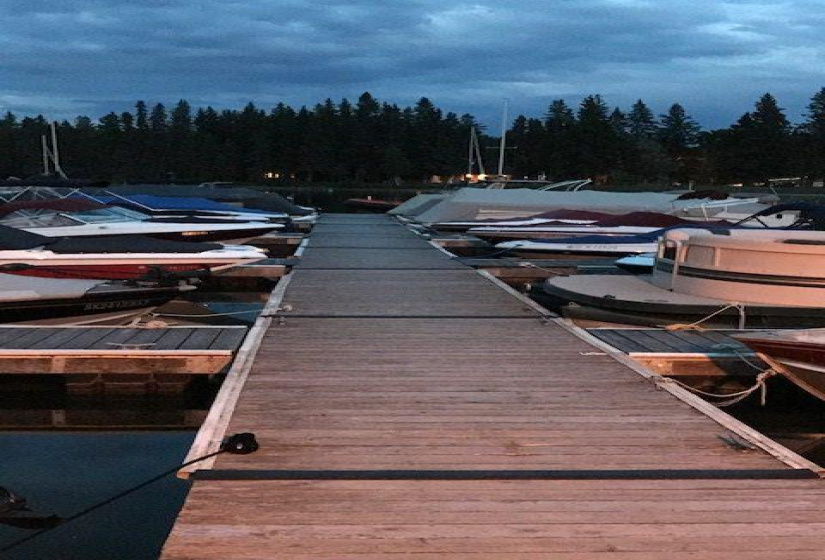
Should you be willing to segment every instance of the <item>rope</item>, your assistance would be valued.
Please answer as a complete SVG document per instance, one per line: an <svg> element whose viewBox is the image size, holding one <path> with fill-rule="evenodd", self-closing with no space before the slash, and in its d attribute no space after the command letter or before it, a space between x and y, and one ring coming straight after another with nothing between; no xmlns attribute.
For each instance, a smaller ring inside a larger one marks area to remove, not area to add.
<svg viewBox="0 0 825 560"><path fill-rule="evenodd" d="M737 302L733 302L721 308L705 317L698 320L692 323L686 324L677 324L667 325L663 328L666 330L686 330L699 328L702 323L729 309L737 309L739 313L738 330L744 330L746 325L746 305Z"/></svg>
<svg viewBox="0 0 825 560"><path fill-rule="evenodd" d="M568 276L568 273L561 272L544 267L539 266L531 262L523 262L519 263L519 267L528 268L534 268L548 273L554 276Z"/></svg>
<svg viewBox="0 0 825 560"><path fill-rule="evenodd" d="M767 394L766 380L778 373L772 369L762 371L756 378L756 382L753 386L738 392L723 394L712 393L698 389L682 382L677 379L662 377L655 382L660 383L673 383L682 387L696 394L712 398L728 399L714 404L719 407L727 407L742 401L750 395L761 389L760 405L765 407Z"/></svg>
<svg viewBox="0 0 825 560"><path fill-rule="evenodd" d="M507 248L491 253L478 256L472 258L480 259L495 258L508 253L516 249L516 246L511 248ZM461 258L467 258L465 257L458 257Z"/></svg>
<svg viewBox="0 0 825 560"><path fill-rule="evenodd" d="M197 318L202 317L213 317L239 315L253 313L260 313L263 309L253 309L253 310L219 313L190 314L177 314L161 312L151 313L150 316L176 317L180 318L195 317Z"/></svg>

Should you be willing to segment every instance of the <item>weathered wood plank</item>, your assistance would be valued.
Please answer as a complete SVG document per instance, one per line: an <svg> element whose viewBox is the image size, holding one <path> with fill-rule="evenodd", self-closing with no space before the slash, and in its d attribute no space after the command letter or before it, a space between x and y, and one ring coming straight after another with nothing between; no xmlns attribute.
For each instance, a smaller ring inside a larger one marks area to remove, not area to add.
<svg viewBox="0 0 825 560"><path fill-rule="evenodd" d="M209 347L211 349L217 349L236 350L243 341L248 331L246 328L228 328L226 329L222 329L220 333L212 342Z"/></svg>

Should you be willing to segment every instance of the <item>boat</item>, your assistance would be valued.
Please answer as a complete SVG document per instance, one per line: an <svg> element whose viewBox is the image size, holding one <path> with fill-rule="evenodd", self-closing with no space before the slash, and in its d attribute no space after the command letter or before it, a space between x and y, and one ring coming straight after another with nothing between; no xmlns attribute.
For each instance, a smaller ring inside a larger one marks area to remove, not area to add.
<svg viewBox="0 0 825 560"><path fill-rule="evenodd" d="M780 328L825 326L825 232L813 231L735 229L727 230L682 229L667 230L660 239L653 274L634 276L590 276L549 278L535 294L542 303L573 319L602 322L648 326L684 324L723 328Z"/></svg>
<svg viewBox="0 0 825 560"><path fill-rule="evenodd" d="M618 259L614 262L615 266L633 274L648 274L652 273L656 258L655 252L630 255L628 255Z"/></svg>
<svg viewBox="0 0 825 560"><path fill-rule="evenodd" d="M29 276L60 278L80 278L117 280L128 279L161 282L177 279L182 276L203 275L264 259L268 255L261 249L249 246L232 246L213 243L183 242L128 235L97 238L53 238L0 225L0 272Z"/></svg>
<svg viewBox="0 0 825 560"><path fill-rule="evenodd" d="M535 215L554 210L583 210L614 214L624 214L637 211L654 212L704 220L719 220L718 215L725 213L732 218L744 218L769 207L756 203L756 199L685 199L683 195L647 192L639 193L588 191L563 192L555 191L539 191L528 189L485 189L463 188L439 197L423 198L416 197L393 211L417 222L439 230L457 222L469 222L488 219L503 220ZM740 215L733 211L738 208L744 209ZM694 217L687 213L699 213Z"/></svg>
<svg viewBox="0 0 825 560"><path fill-rule="evenodd" d="M283 212L273 212L240 207L214 201L200 197L171 197L139 194L125 195L110 194L97 196L83 195L95 202L127 208L158 218L189 218L196 217L219 221L264 222L286 223L290 221L290 216Z"/></svg>
<svg viewBox="0 0 825 560"><path fill-rule="evenodd" d="M647 253L656 250L658 239L667 230L659 229L648 233L622 236L612 235L585 235L577 237L546 239L526 239L499 243L495 246L497 250L506 250L508 255L525 258L589 258L614 257L635 254Z"/></svg>
<svg viewBox="0 0 825 560"><path fill-rule="evenodd" d="M758 353L761 359L777 372L784 376L801 388L820 399L825 401L825 329L803 329L801 330L774 330L732 335L735 339L739 340Z"/></svg>
<svg viewBox="0 0 825 560"><path fill-rule="evenodd" d="M520 223L507 221L481 227L473 227L467 230L468 234L493 242L503 240L546 239L596 235L624 236L646 234L669 227L698 225L720 227L732 227L734 222L720 221L699 222L657 212L633 212L619 215L615 215L581 212L573 216L580 216L580 220L547 220L542 223L530 223L526 220ZM572 211L559 211L546 214L563 216ZM581 219L588 215L595 217L589 221Z"/></svg>
<svg viewBox="0 0 825 560"><path fill-rule="evenodd" d="M125 196L138 195L153 195L165 197L203 198L257 211L275 212L288 214L294 223L305 223L310 224L317 220L318 213L315 208L298 205L279 194L268 192L264 188L254 188L234 185L233 183L204 183L199 185L140 184L132 185L110 186L102 194L100 190L84 189L84 193L93 195L108 194Z"/></svg>
<svg viewBox="0 0 825 560"><path fill-rule="evenodd" d="M13 274L0 273L0 323L47 325L66 324L121 324L139 315L144 314L177 297L183 292L194 290L195 286L186 282L165 286L145 286L134 283L81 279L27 277Z"/></svg>
<svg viewBox="0 0 825 560"><path fill-rule="evenodd" d="M139 235L179 241L218 241L239 244L279 229L284 229L284 224L255 222L223 222L199 217L183 218L157 218L129 209L76 199L56 199L15 202L0 205L0 224L50 237L101 237L129 235Z"/></svg>

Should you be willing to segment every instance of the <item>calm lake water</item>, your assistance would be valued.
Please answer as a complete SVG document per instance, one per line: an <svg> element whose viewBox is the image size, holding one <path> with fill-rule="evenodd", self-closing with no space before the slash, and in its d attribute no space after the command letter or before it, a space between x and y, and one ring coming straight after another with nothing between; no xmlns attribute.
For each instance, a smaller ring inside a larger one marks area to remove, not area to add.
<svg viewBox="0 0 825 560"><path fill-rule="evenodd" d="M0 437L0 484L27 498L30 507L39 512L52 512L62 516L68 516L116 494L182 462L194 436L194 432L1 432ZM188 490L189 482L171 476L75 521L55 529L1 556L5 560L155 560ZM0 525L0 547L31 532Z"/></svg>

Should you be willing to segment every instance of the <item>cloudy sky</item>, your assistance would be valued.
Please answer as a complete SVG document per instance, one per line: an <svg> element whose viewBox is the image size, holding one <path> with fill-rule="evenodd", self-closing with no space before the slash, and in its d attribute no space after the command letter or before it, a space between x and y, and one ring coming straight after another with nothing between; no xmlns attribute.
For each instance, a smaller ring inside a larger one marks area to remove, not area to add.
<svg viewBox="0 0 825 560"><path fill-rule="evenodd" d="M136 99L171 104L184 97L198 107L240 108L250 101L267 108L280 100L294 106L345 97L353 99L366 90L380 99L407 106L423 95L449 111L473 113L495 129L503 97L509 99L512 113L539 117L552 99L563 98L575 106L586 94L601 93L610 105L625 108L640 97L659 113L677 101L707 128L729 125L767 91L775 94L793 122L800 120L810 97L825 85L824 0L807 0L251 0L0 0L0 110L58 118L131 110Z"/></svg>

